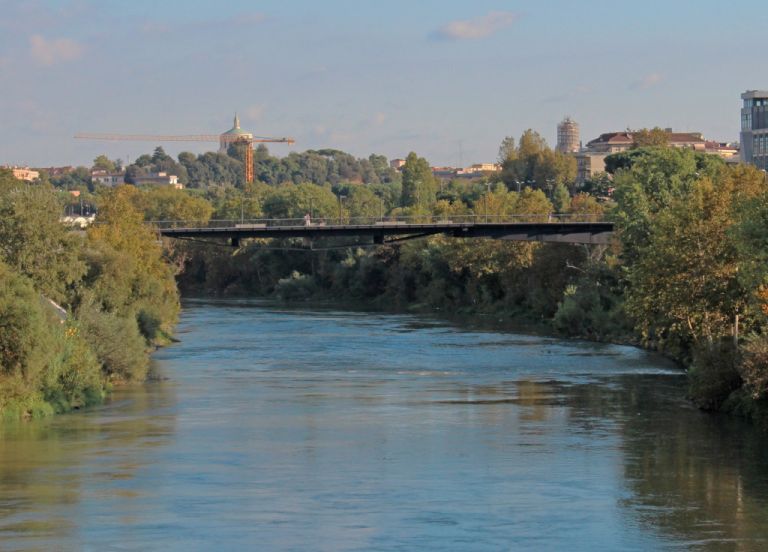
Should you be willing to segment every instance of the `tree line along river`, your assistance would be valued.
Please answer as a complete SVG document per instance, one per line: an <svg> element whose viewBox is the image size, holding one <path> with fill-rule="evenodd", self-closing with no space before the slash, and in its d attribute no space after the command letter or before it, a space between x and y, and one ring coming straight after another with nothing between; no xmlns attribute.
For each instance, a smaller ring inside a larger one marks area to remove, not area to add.
<svg viewBox="0 0 768 552"><path fill-rule="evenodd" d="M669 548L713 550L755 550L768 548L768 449L765 436L738 420L702 413L686 403L684 373L663 359L638 349L457 326L421 317L312 308L287 309L267 303L231 300L188 300L178 329L181 342L155 353L154 378L143 386L116 391L106 405L84 412L3 426L0 438L0 550L92 549L97 550L239 550L497 550L504 549L639 550Z"/></svg>

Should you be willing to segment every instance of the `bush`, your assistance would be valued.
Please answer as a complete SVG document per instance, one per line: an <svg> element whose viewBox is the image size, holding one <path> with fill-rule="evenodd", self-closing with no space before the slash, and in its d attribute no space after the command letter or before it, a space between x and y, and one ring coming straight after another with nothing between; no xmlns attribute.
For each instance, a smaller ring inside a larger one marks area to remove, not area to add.
<svg viewBox="0 0 768 552"><path fill-rule="evenodd" d="M768 336L762 335L751 338L742 348L742 358L739 368L739 372L744 382L746 390L753 399L761 399L768 398Z"/></svg>
<svg viewBox="0 0 768 552"><path fill-rule="evenodd" d="M149 363L146 353L146 342L140 331L136 320L133 316L124 318L111 313L102 311L89 303L79 308L78 317L83 336L89 343L99 361L103 374L111 380L122 381L139 381L145 378Z"/></svg>
<svg viewBox="0 0 768 552"><path fill-rule="evenodd" d="M304 300L312 297L316 290L316 284L311 276L302 274L294 270L288 278L283 278L279 280L275 289L276 295L281 299L286 301L297 300Z"/></svg>
<svg viewBox="0 0 768 552"><path fill-rule="evenodd" d="M730 339L724 339L717 343L701 345L694 350L693 362L688 372L689 380L689 393L690 397L698 407L707 410L714 410L719 409L732 393L740 388L742 379L737 368L738 352Z"/></svg>
<svg viewBox="0 0 768 552"><path fill-rule="evenodd" d="M52 330L57 339L58 349L56 356L49 362L42 387L42 392L46 402L50 404L56 412L62 412L74 408L79 408L98 403L103 399L104 393L103 381L98 360L94 352L82 336L78 327L69 324L65 326L60 325Z"/></svg>
<svg viewBox="0 0 768 552"><path fill-rule="evenodd" d="M146 309L139 310L137 317L137 322L139 330L148 342L153 342L159 334L161 329L162 321L160 317L156 312L152 312Z"/></svg>

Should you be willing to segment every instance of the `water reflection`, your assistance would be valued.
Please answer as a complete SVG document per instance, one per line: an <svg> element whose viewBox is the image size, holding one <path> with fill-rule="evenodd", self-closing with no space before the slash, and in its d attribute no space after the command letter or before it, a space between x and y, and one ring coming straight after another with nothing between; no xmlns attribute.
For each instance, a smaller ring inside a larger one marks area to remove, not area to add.
<svg viewBox="0 0 768 552"><path fill-rule="evenodd" d="M6 423L0 426L0 549L26 549L25 542L29 541L31 549L60 549L60 542L80 542L81 515L90 515L90 503L95 499L110 509L110 514L120 517L129 516L133 509L140 510L143 490L133 484L137 473L153 463L153 451L167 446L174 431L175 390L172 384L156 381L149 384L115 392L109 403L88 413L78 413L24 423Z"/></svg>
<svg viewBox="0 0 768 552"><path fill-rule="evenodd" d="M183 343L157 353L158 364L169 379L115 394L113 402L99 410L3 428L0 445L0 549L188 549L343 550L654 549L672 547L732 550L761 548L768 532L766 439L739 422L698 413L683 401L684 379L674 367L634 349L488 331L469 326L458 328L405 316L292 310L238 301L187 304L181 328Z"/></svg>

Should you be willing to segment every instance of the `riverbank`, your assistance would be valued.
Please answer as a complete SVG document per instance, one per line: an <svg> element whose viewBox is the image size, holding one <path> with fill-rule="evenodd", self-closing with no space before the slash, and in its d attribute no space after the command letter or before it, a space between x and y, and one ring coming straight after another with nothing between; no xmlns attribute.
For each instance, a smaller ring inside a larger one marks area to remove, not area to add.
<svg viewBox="0 0 768 552"><path fill-rule="evenodd" d="M99 224L82 233L73 232L60 222L61 206L53 190L43 185L32 185L5 178L0 168L0 419L30 419L98 405L116 386L143 381L147 375L150 351L171 339L179 310L179 297L172 269L152 229L143 224L143 216L131 202L137 191L127 186L105 191L100 201Z"/></svg>

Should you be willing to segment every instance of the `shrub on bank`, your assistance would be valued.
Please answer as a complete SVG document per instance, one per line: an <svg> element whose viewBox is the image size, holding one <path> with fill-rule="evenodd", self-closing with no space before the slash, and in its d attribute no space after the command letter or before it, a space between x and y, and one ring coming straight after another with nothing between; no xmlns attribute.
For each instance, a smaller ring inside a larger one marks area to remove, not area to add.
<svg viewBox="0 0 768 552"><path fill-rule="evenodd" d="M103 311L93 304L84 304L78 312L79 327L92 348L101 367L102 373L111 381L123 382L140 381L146 377L149 363L146 353L147 347L146 341L139 330L138 323L134 317L121 317L113 313Z"/></svg>
<svg viewBox="0 0 768 552"><path fill-rule="evenodd" d="M756 400L768 398L768 336L762 335L750 338L742 348L742 359L739 367L739 371L745 385L745 389L751 397Z"/></svg>
<svg viewBox="0 0 768 552"><path fill-rule="evenodd" d="M690 397L696 405L705 410L716 410L720 408L734 391L738 390L742 384L742 379L739 373L737 360L738 354L732 340L723 338L720 342L700 344L694 351L693 360L689 369L689 391Z"/></svg>
<svg viewBox="0 0 768 552"><path fill-rule="evenodd" d="M302 274L297 271L293 271L290 276L279 280L275 289L275 293L280 299L289 301L292 300L301 300L308 299L316 293L316 284L311 276Z"/></svg>
<svg viewBox="0 0 768 552"><path fill-rule="evenodd" d="M8 266L0 261L0 414L4 417L13 418L38 416L91 404L99 400L103 392L102 381L96 357L74 327L63 324L53 311L52 305L35 291L31 280L10 270Z"/></svg>

